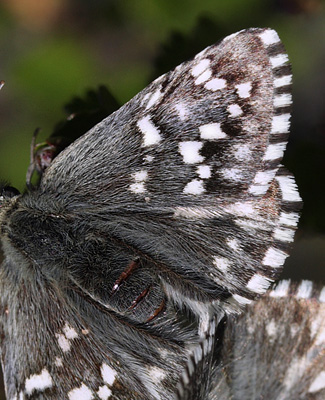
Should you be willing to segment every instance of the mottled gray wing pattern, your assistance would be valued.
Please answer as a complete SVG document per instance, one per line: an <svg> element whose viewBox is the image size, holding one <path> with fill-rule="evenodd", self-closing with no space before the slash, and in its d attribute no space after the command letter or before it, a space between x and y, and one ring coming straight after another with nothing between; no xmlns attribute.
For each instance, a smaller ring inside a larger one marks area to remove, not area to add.
<svg viewBox="0 0 325 400"><path fill-rule="evenodd" d="M39 190L44 197L60 198L61 212L89 221L91 229L107 233L107 241L118 243L128 256L120 259L121 252L112 257L111 269L107 266L107 288L101 292L95 291L94 274L85 280L78 267L72 268L71 275L74 283L108 307L110 300L105 294L110 291L135 258L139 257L148 276L140 279L152 281L151 273L159 277L168 296L178 302L188 304L198 314L213 301L222 300L225 307L229 310L248 303L263 293L280 273L296 228L301 199L298 194L294 180L280 165L288 134L291 102L291 74L287 56L276 32L269 29L249 29L228 37L216 45L207 48L194 58L159 78L112 115L103 121L58 156L44 174Z"/></svg>

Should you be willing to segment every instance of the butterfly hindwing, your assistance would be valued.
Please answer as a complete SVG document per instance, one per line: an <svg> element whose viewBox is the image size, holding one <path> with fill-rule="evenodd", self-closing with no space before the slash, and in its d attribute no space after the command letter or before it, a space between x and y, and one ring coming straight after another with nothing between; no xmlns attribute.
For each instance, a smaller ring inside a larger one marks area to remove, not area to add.
<svg viewBox="0 0 325 400"><path fill-rule="evenodd" d="M309 281L303 281L298 285L282 280L274 289L268 292L266 296L254 304L248 306L245 312L238 318L230 317L225 332L220 363L212 380L214 386L208 398L212 400L245 399L294 400L321 400L325 396L325 289L318 287Z"/></svg>

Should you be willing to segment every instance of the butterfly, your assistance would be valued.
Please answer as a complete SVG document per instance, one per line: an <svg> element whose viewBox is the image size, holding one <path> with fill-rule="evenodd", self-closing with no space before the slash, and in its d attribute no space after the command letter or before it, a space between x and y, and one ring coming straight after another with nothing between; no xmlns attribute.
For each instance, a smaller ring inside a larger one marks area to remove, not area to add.
<svg viewBox="0 0 325 400"><path fill-rule="evenodd" d="M214 363L213 351L222 341L220 331L226 319L262 295L279 275L290 248L298 221L301 202L294 179L280 164L286 144L289 129L292 77L287 55L277 33L271 29L248 29L229 36L157 79L122 107L74 142L53 159L43 173L38 184L21 194L9 186L2 187L0 215L1 239L4 258L0 273L1 356L8 399L175 399L183 370L187 370L194 356L193 369L207 380L201 384L199 399L207 393Z"/></svg>

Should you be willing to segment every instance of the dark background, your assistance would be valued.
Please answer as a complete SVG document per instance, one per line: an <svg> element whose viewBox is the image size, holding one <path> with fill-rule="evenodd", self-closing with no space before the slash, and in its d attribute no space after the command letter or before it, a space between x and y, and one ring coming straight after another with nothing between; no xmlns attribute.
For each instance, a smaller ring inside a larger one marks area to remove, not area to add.
<svg viewBox="0 0 325 400"><path fill-rule="evenodd" d="M0 178L5 179L20 190L24 188L25 174L29 161L29 151L32 134L36 127L42 128L40 139L50 136L56 123L65 118L63 106L75 96L84 96L87 89L105 84L119 103L123 104L156 77L196 54L200 50L227 35L247 27L271 27L277 30L286 47L292 64L294 80L293 97L294 104L290 142L283 162L295 175L304 203L304 208L292 255L287 261L283 276L297 280L306 278L324 282L325 242L325 220L324 205L325 177L325 21L324 0L177 0L115 0L0 0L0 78L7 82L0 94Z"/></svg>

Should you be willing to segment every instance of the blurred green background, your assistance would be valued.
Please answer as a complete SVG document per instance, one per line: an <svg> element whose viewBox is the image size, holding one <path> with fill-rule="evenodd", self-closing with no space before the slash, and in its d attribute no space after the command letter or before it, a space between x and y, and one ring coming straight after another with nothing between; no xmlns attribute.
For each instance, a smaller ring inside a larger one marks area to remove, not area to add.
<svg viewBox="0 0 325 400"><path fill-rule="evenodd" d="M284 163L295 174L305 205L292 256L288 259L283 276L298 279L306 278L324 282L325 248L325 214L324 210L325 170L325 22L324 1L320 0L177 0L119 0L0 0L0 78L7 82L0 94L1 127L0 132L0 177L19 189L24 189L25 175L29 160L29 149L33 131L38 127L42 128L39 140L50 136L56 123L65 118L63 106L75 96L83 96L87 90L104 83L121 105L128 100L157 76L189 58L205 47L238 30L250 27L271 27L276 29L285 45L292 63L294 82L293 96L294 106L290 141Z"/></svg>

